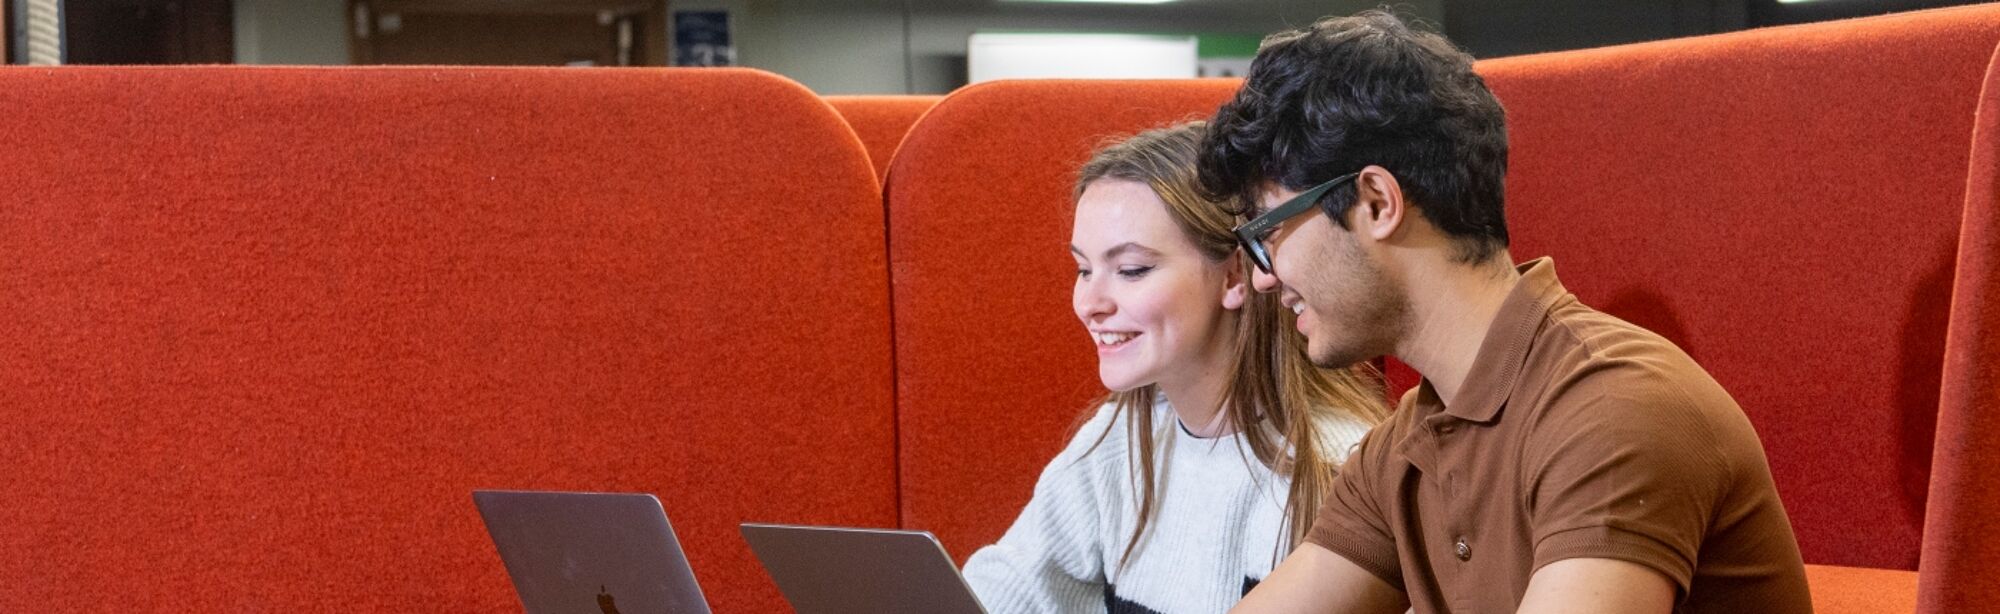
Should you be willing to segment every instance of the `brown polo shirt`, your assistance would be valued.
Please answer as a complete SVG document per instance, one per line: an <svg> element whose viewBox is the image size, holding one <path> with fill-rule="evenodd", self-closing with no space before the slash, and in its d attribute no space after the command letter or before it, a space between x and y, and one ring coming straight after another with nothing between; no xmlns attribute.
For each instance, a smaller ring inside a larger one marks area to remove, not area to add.
<svg viewBox="0 0 2000 614"><path fill-rule="evenodd" d="M1515 613L1534 572L1547 563L1574 558L1604 558L1633 562L1659 571L1679 586L1678 613L1811 612L1802 560L1755 431L1731 397L1680 349L1651 332L1583 306L1559 283L1549 258L1520 265L1521 278L1495 317L1455 403L1444 405L1428 381L1404 396L1397 414L1363 439L1323 503L1307 540L1341 555L1407 593L1416 612Z"/></svg>

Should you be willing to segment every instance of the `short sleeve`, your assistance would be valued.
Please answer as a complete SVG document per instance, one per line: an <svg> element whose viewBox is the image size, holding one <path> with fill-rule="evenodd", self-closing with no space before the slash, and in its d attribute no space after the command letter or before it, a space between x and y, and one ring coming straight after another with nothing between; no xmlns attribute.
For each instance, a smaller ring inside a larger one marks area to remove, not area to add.
<svg viewBox="0 0 2000 614"><path fill-rule="evenodd" d="M1690 586L1700 547L1718 503L1725 497L1729 471L1715 436L1699 409L1673 386L1657 379L1624 377L1616 387L1580 384L1546 410L1544 426L1526 441L1523 476L1533 540L1535 570L1559 560L1590 558L1621 560L1653 568L1673 580L1683 596Z"/></svg>

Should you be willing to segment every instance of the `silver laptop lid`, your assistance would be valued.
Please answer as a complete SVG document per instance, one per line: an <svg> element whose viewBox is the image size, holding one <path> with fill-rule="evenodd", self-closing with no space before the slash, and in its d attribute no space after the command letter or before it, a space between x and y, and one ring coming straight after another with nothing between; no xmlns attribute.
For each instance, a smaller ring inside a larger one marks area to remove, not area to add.
<svg viewBox="0 0 2000 614"><path fill-rule="evenodd" d="M648 494L622 494L498 491L474 491L473 496L490 535L503 560L527 614L565 614L583 612L614 614L706 614L710 611L658 499Z"/></svg>
<svg viewBox="0 0 2000 614"><path fill-rule="evenodd" d="M799 614L985 614L982 607L939 542L926 531L793 526L744 523L740 528L749 545L788 601Z"/></svg>

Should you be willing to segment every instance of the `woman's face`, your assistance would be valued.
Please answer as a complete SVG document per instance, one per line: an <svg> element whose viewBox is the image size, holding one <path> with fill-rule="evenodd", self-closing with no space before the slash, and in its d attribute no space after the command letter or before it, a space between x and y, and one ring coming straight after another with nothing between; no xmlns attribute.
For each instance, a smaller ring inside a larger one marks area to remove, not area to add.
<svg viewBox="0 0 2000 614"><path fill-rule="evenodd" d="M1165 388L1183 388L1198 380L1221 377L1228 365L1229 337L1234 332L1233 308L1240 305L1240 299L1226 309L1224 298L1230 284L1229 261L1216 262L1204 257L1174 222L1166 204L1146 184L1127 180L1102 179L1087 185L1077 204L1070 248L1078 266L1072 305L1098 351L1100 379L1107 388L1120 392L1156 383Z"/></svg>

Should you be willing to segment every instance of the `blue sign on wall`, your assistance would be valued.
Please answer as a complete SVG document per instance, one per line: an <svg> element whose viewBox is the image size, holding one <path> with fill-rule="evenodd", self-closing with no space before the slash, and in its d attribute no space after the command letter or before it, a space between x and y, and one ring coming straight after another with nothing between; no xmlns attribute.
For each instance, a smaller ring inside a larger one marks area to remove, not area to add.
<svg viewBox="0 0 2000 614"><path fill-rule="evenodd" d="M716 10L686 10L673 12L674 39L674 66L733 66L735 60L729 25L728 11Z"/></svg>

